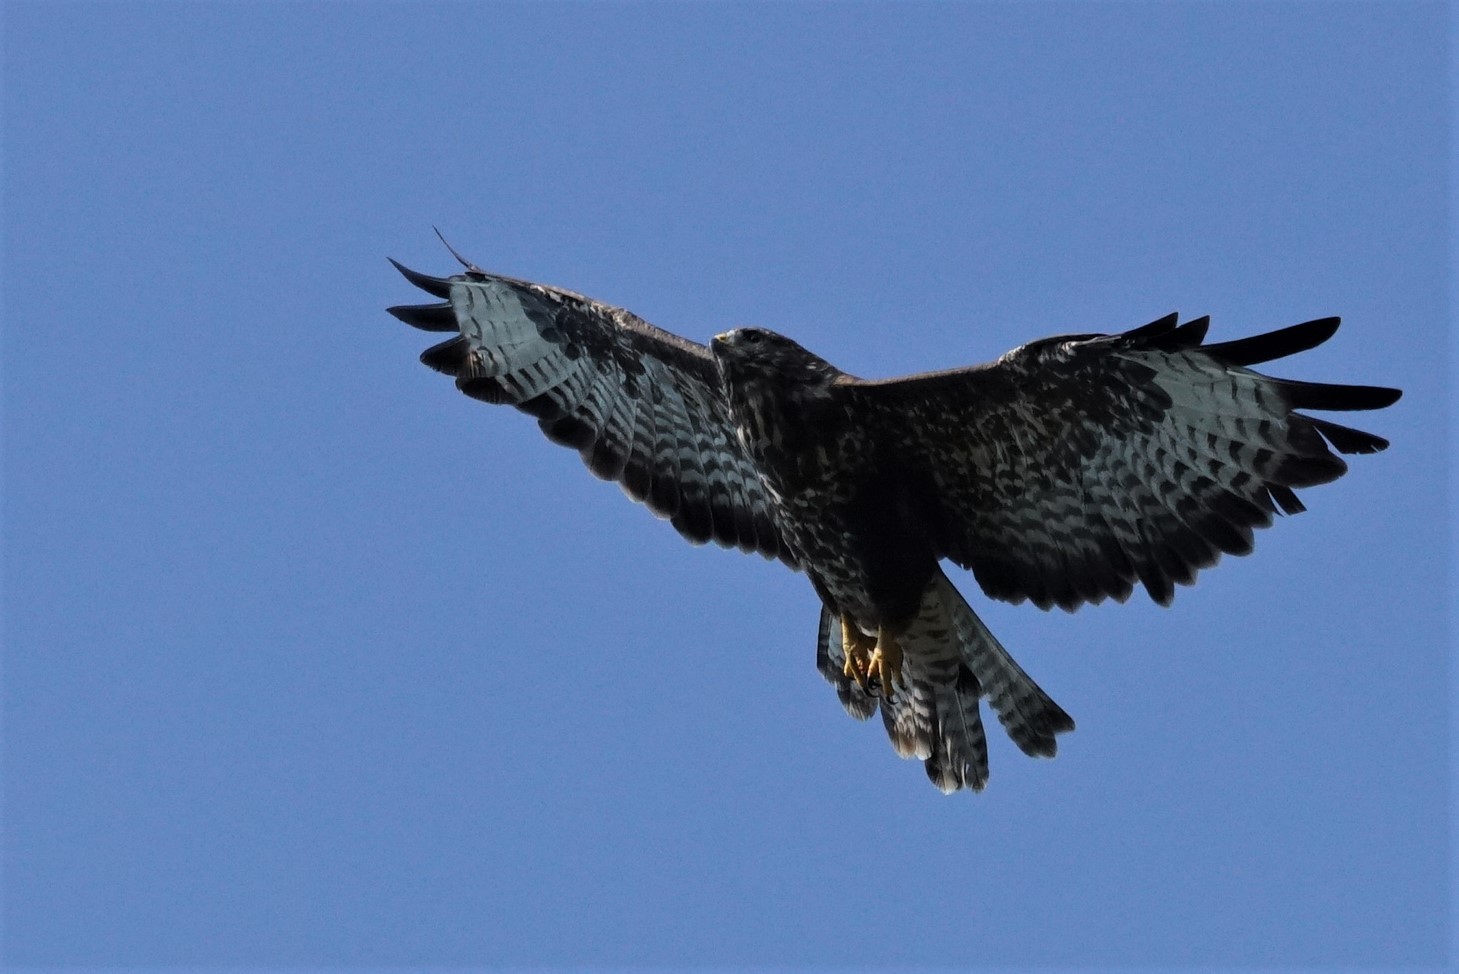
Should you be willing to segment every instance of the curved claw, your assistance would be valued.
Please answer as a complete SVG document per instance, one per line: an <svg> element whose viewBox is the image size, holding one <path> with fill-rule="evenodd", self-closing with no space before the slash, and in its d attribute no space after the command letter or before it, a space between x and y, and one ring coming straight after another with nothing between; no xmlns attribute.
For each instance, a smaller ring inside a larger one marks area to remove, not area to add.
<svg viewBox="0 0 1459 974"><path fill-rule="evenodd" d="M894 695L899 684L905 684L902 674L903 652L895 637L883 627L879 633L867 667L868 675L879 679L883 697L889 699Z"/></svg>
<svg viewBox="0 0 1459 974"><path fill-rule="evenodd" d="M870 673L869 668L874 642L863 633L850 615L843 614L841 618L842 632L842 649L844 658L843 675L847 678L855 681L863 692L871 692L868 680Z"/></svg>

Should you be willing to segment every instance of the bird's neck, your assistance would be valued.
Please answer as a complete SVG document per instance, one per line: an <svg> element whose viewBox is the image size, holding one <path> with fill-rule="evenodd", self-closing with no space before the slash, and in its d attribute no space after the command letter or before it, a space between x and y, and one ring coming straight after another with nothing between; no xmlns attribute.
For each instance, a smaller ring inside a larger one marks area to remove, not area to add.
<svg viewBox="0 0 1459 974"><path fill-rule="evenodd" d="M841 409L830 385L798 387L789 393L770 382L756 378L732 384L727 390L732 416L741 445L751 459L776 487L784 491L794 490L815 478L815 470L826 461L826 446L835 443L844 424Z"/></svg>

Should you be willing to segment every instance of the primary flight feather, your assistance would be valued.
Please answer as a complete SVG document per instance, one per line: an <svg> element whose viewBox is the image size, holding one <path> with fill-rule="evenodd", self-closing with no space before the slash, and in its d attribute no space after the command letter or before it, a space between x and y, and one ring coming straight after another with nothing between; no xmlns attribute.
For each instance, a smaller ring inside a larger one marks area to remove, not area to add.
<svg viewBox="0 0 1459 974"><path fill-rule="evenodd" d="M1246 554L1275 514L1304 510L1294 490L1335 480L1347 470L1339 455L1380 452L1388 441L1296 410L1366 410L1394 403L1398 389L1277 380L1247 367L1310 349L1334 335L1339 319L1324 318L1237 341L1202 345L1210 319L1168 316L1123 334L1062 336L1028 343L985 365L879 381L851 377L781 334L741 327L701 345L656 328L629 312L565 290L483 272L472 265L450 278L429 277L396 264L402 275L441 302L388 309L398 318L423 330L453 333L420 357L474 399L510 404L534 416L549 439L576 449L596 476L614 480L695 544L710 541L762 554L806 573L822 603L816 663L850 714L864 720L879 711L897 754L921 759L932 782L945 791L985 786L989 762L978 702L985 696L1014 742L1027 754L1051 756L1073 721L1014 661L940 570L943 558L969 570L991 598L1073 609L1085 602L1127 598L1138 583L1162 606L1222 554Z"/></svg>

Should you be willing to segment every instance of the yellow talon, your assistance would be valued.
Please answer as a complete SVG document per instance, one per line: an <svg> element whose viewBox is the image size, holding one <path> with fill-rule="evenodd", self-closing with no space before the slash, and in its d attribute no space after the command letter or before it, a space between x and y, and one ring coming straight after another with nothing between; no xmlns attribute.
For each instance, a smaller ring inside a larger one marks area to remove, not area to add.
<svg viewBox="0 0 1459 974"><path fill-rule="evenodd" d="M843 654L845 658L843 672L846 677L855 681L863 691L869 692L868 679L871 673L874 645L870 637L863 633L851 617L843 614L841 618Z"/></svg>
<svg viewBox="0 0 1459 974"><path fill-rule="evenodd" d="M890 698L898 685L902 683L902 673L903 653L894 636L885 628L880 628L875 646L867 665L867 676L880 678L883 698Z"/></svg>

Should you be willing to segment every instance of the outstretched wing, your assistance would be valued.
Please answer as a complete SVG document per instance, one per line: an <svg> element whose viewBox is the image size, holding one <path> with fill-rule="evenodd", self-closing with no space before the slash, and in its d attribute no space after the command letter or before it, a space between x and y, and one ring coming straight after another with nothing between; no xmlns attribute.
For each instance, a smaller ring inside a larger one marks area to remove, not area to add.
<svg viewBox="0 0 1459 974"><path fill-rule="evenodd" d="M1381 437L1301 414L1296 409L1355 410L1385 407L1400 398L1399 390L1272 379L1245 367L1315 347L1337 331L1338 318L1321 319L1238 341L1203 346L1208 317L1179 325L1174 314L1124 334L1065 336L1022 345L990 365L888 381L851 383L859 402L900 438L900 462L930 481L937 499L935 534L940 554L970 570L991 597L1073 609L1083 602L1127 598L1137 579L1160 605L1171 602L1174 583L1189 584L1223 552L1238 555L1251 551L1254 528L1270 526L1274 514L1304 510L1293 490L1335 480L1347 470L1337 453L1373 453L1388 446Z"/></svg>
<svg viewBox="0 0 1459 974"><path fill-rule="evenodd" d="M458 333L420 356L425 365L455 377L459 390L485 402L510 404L536 417L550 440L575 448L595 475L618 482L630 497L647 505L693 543L712 541L797 565L797 558L777 526L768 493L736 439L709 349L656 328L631 313L566 291L474 270L445 279L420 274L395 264L407 279L444 302L387 309L399 319L424 330Z"/></svg>

